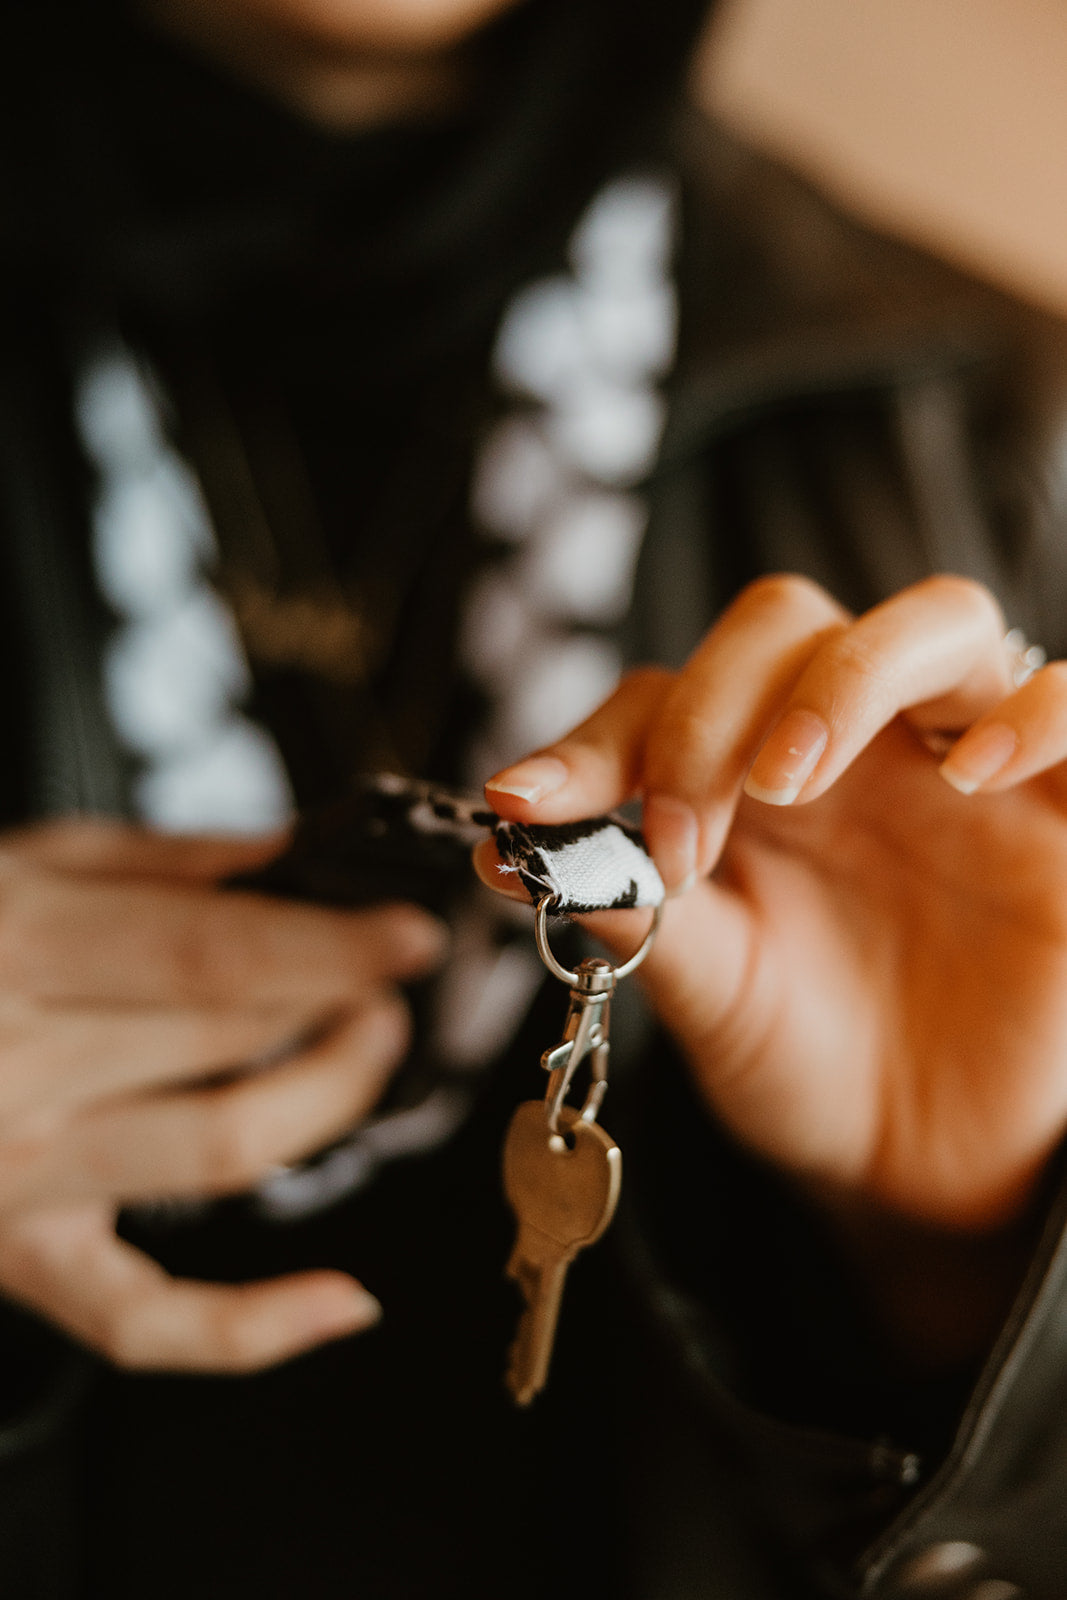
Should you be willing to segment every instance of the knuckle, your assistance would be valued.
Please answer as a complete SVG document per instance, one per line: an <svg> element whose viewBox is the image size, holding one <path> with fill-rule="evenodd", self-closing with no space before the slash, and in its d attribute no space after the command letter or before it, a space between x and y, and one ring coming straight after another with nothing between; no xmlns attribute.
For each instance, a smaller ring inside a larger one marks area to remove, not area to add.
<svg viewBox="0 0 1067 1600"><path fill-rule="evenodd" d="M40 1184L43 1177L47 1179L52 1162L53 1141L44 1135L6 1137L0 1132L0 1148L0 1215L9 1214L23 1204Z"/></svg>
<svg viewBox="0 0 1067 1600"><path fill-rule="evenodd" d="M89 1330L87 1342L114 1365L126 1370L146 1369L153 1364L153 1345L144 1317L135 1307L125 1305L109 1309L102 1314L94 1329Z"/></svg>
<svg viewBox="0 0 1067 1600"><path fill-rule="evenodd" d="M216 965L209 955L204 931L193 918L184 918L167 932L166 965L170 972L176 996L187 999L212 994L218 989L218 977Z"/></svg>
<svg viewBox="0 0 1067 1600"><path fill-rule="evenodd" d="M49 1093L56 1079L57 1053L58 1047L37 1007L14 997L3 997L0 1001L0 1140L22 1140L27 1116L33 1115L36 1123L47 1117L50 1104Z"/></svg>
<svg viewBox="0 0 1067 1600"><path fill-rule="evenodd" d="M320 924L317 930L317 971L324 1005L331 997L334 1003L343 1005L372 991L392 978L416 973L437 962L443 953L445 935L441 927L425 913L411 906L398 903L370 913L348 914Z"/></svg>
<svg viewBox="0 0 1067 1600"><path fill-rule="evenodd" d="M248 915L245 906L220 895L205 916L195 907L189 907L189 914L175 920L168 933L167 962L177 995L188 1001L220 1002L243 993L257 974L262 980L275 964L257 915Z"/></svg>
<svg viewBox="0 0 1067 1600"><path fill-rule="evenodd" d="M850 630L829 641L820 664L823 671L828 671L833 680L844 679L854 693L858 689L867 696L880 699L891 697L894 673L892 659L885 648L858 630Z"/></svg>
<svg viewBox="0 0 1067 1600"><path fill-rule="evenodd" d="M676 751L680 764L684 764L687 752L701 748L714 736L715 730L714 720L702 706L689 702L671 706L657 730L657 739L666 752Z"/></svg>
<svg viewBox="0 0 1067 1600"><path fill-rule="evenodd" d="M829 603L829 598L824 590L812 580L798 574L786 573L773 573L760 576L748 584L741 592L734 604L735 610L755 618L794 610L801 606L808 607L816 600L824 607Z"/></svg>
<svg viewBox="0 0 1067 1600"><path fill-rule="evenodd" d="M660 690L672 680L673 675L668 668L652 665L642 665L629 669L622 677L616 691L617 694L641 695L652 694Z"/></svg>
<svg viewBox="0 0 1067 1600"><path fill-rule="evenodd" d="M0 988L15 992L25 991L32 986L32 973L49 970L51 952L46 919L35 911L36 898L32 893L25 893L25 876L22 872L5 877L0 871Z"/></svg>
<svg viewBox="0 0 1067 1600"><path fill-rule="evenodd" d="M1047 663L1030 681L1037 685L1038 692L1044 695L1050 693L1058 697L1067 695L1067 660L1057 660Z"/></svg>
<svg viewBox="0 0 1067 1600"><path fill-rule="evenodd" d="M25 1295L28 1288L41 1278L41 1253L35 1239L21 1228L17 1218L7 1218L0 1229L0 1285L16 1296Z"/></svg>
<svg viewBox="0 0 1067 1600"><path fill-rule="evenodd" d="M200 1134L198 1167L201 1184L204 1191L217 1193L238 1192L253 1185L270 1163L264 1151L259 1120L242 1098L227 1091L219 1091L210 1104Z"/></svg>
<svg viewBox="0 0 1067 1600"><path fill-rule="evenodd" d="M689 796L695 787L700 787L709 752L714 749L719 734L712 719L698 704L684 702L670 706L656 727L646 755L647 788L659 792Z"/></svg>
<svg viewBox="0 0 1067 1600"><path fill-rule="evenodd" d="M1000 605L991 591L981 582L964 574L948 573L938 573L924 580L916 587L919 592L932 593L938 601L974 616L981 621L988 621L1000 635L1003 631L1003 619Z"/></svg>
<svg viewBox="0 0 1067 1600"><path fill-rule="evenodd" d="M330 1115L347 1125L365 1116L375 1105L405 1052L405 1047L384 1046L380 1036L375 1036L368 1043L357 1033L340 1041L328 1070L320 1070L320 1079L330 1107Z"/></svg>
<svg viewBox="0 0 1067 1600"><path fill-rule="evenodd" d="M205 1353L213 1366L220 1370L235 1372L254 1370L266 1364L267 1359L257 1327L247 1314L244 1305L227 1300L210 1308L205 1314L204 1334L206 1349Z"/></svg>
<svg viewBox="0 0 1067 1600"><path fill-rule="evenodd" d="M826 656L837 670L843 670L874 678L884 678L888 670L887 652L882 646L858 630L851 630L829 641L825 648Z"/></svg>
<svg viewBox="0 0 1067 1600"><path fill-rule="evenodd" d="M382 997L374 1001L352 1020L351 1032L356 1048L354 1055L361 1065L369 1060L373 1063L393 1063L403 1058L410 1048L413 1030L412 1014L405 1001L397 997ZM345 1023L339 1020L336 1031L343 1032Z"/></svg>

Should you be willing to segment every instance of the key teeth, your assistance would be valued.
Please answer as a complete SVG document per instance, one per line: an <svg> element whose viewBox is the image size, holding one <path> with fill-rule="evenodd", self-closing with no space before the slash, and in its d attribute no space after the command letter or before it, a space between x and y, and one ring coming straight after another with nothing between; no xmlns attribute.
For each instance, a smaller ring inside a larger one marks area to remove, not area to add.
<svg viewBox="0 0 1067 1600"><path fill-rule="evenodd" d="M519 1338L514 1341L509 1352L505 1383L509 1393L515 1405L522 1408L529 1406L543 1386L528 1378L524 1380L521 1375L523 1364L519 1347L523 1341Z"/></svg>

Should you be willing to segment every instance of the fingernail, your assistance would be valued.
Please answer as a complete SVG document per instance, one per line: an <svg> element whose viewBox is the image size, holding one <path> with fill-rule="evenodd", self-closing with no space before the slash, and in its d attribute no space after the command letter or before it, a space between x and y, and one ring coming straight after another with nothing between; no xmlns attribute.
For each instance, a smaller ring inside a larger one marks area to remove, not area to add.
<svg viewBox="0 0 1067 1600"><path fill-rule="evenodd" d="M319 1321L319 1330L324 1335L365 1330L377 1324L382 1319L383 1309L378 1299L361 1285L352 1283L346 1303L336 1305Z"/></svg>
<svg viewBox="0 0 1067 1600"><path fill-rule="evenodd" d="M352 1281L346 1285L331 1285L331 1294L314 1298L320 1302L305 1306L301 1320L307 1338L320 1342L343 1337L368 1330L381 1320L384 1311L378 1299L359 1284Z"/></svg>
<svg viewBox="0 0 1067 1600"><path fill-rule="evenodd" d="M971 794L1002 770L1018 748L1018 736L1015 730L1006 724L992 723L964 734L941 765L940 772L949 784L963 794Z"/></svg>
<svg viewBox="0 0 1067 1600"><path fill-rule="evenodd" d="M489 780L485 786L487 792L499 793L516 797L530 803L536 803L561 789L569 781L570 773L568 767L558 757L540 756L531 758L506 769Z"/></svg>
<svg viewBox="0 0 1067 1600"><path fill-rule="evenodd" d="M443 960L450 944L450 931L445 923L427 914L417 916L405 911L402 924L392 936L392 949L398 968L421 968L437 965Z"/></svg>
<svg viewBox="0 0 1067 1600"><path fill-rule="evenodd" d="M375 1325L382 1319L383 1309L380 1301L361 1285L353 1285L351 1318L358 1319L358 1325L365 1329Z"/></svg>
<svg viewBox="0 0 1067 1600"><path fill-rule="evenodd" d="M642 811L642 831L669 894L681 894L695 882L699 847L699 823L695 812L690 806L672 796L651 793L644 800Z"/></svg>
<svg viewBox="0 0 1067 1600"><path fill-rule="evenodd" d="M793 803L817 765L828 743L829 731L824 721L815 713L795 707L785 714L763 744L744 784L745 792L751 797L768 804L786 806Z"/></svg>

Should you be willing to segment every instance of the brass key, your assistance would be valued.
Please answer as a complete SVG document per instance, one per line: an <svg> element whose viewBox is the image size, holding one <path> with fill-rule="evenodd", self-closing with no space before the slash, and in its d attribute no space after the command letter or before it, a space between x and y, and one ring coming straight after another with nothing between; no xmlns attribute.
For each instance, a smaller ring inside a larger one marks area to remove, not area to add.
<svg viewBox="0 0 1067 1600"><path fill-rule="evenodd" d="M567 1269L579 1251L599 1238L610 1223L617 1204L621 1182L621 1150L601 1127L566 1105L559 1112L557 1134L547 1124L544 1103L535 1100L519 1105L510 1125L504 1149L504 1186L519 1225L516 1240L506 1271L520 1286L526 1303L510 1353L506 1382L516 1404L526 1406L545 1385Z"/></svg>

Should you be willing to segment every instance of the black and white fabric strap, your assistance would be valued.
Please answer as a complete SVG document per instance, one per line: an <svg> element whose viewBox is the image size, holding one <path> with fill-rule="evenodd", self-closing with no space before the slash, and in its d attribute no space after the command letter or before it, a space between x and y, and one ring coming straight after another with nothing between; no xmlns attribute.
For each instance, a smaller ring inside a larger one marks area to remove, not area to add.
<svg viewBox="0 0 1067 1600"><path fill-rule="evenodd" d="M289 853L255 879L258 887L336 901L373 898L376 891L390 893L390 878L395 876L395 892L403 892L418 875L437 876L464 866L469 848L491 834L505 871L515 873L535 902L551 894L555 914L568 916L600 910L659 906L665 889L639 830L617 814L553 826L536 826L504 820L477 798L418 780L383 775L366 781L351 801L299 824Z"/></svg>

